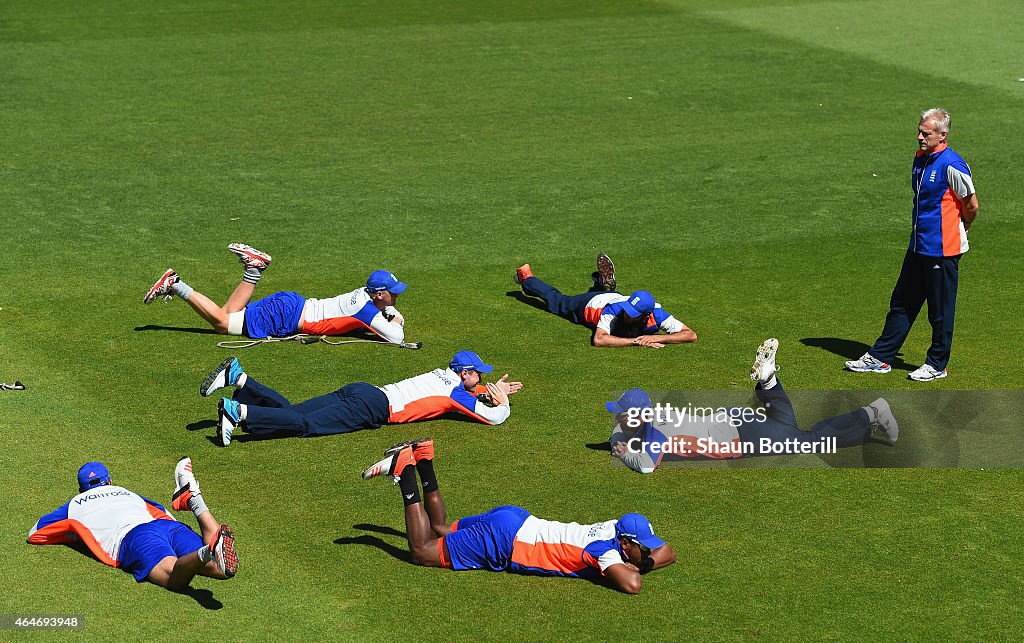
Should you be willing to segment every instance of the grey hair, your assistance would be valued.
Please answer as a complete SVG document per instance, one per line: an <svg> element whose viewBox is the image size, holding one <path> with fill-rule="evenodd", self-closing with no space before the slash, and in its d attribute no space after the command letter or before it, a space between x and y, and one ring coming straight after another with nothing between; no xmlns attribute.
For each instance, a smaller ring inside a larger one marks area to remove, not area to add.
<svg viewBox="0 0 1024 643"><path fill-rule="evenodd" d="M928 121L933 121L940 132L948 133L950 125L950 116L948 112L941 108L932 108L926 110L921 113L921 122Z"/></svg>

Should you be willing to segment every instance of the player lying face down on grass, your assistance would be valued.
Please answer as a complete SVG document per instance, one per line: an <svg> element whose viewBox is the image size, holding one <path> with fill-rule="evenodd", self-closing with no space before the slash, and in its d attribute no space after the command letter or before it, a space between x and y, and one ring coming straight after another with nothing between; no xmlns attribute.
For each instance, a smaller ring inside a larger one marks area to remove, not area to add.
<svg viewBox="0 0 1024 643"><path fill-rule="evenodd" d="M218 438L224 447L231 443L233 433L239 429L256 435L287 434L305 437L329 435L435 418L450 412L460 413L486 424L495 425L503 423L510 415L509 396L522 389L522 382L507 382L508 373L496 381L483 384L481 375L492 372L493 368L472 351L458 351L447 366L407 379L380 387L363 382L348 384L333 392L293 405L281 394L255 380L245 372L235 356L228 358L209 375L199 389L202 396L207 396L224 386L236 386L232 398L221 398L218 409Z"/></svg>
<svg viewBox="0 0 1024 643"><path fill-rule="evenodd" d="M642 389L627 390L618 400L607 403L607 409L617 417L610 441L613 455L633 470L650 474L667 459L729 459L803 452L800 445L820 445L818 453L830 452L825 449L860 446L879 428L891 444L896 442L900 429L886 400L882 398L852 412L820 421L807 432L798 427L793 407L777 376L775 358L779 340L769 339L761 344L750 372L756 395L763 405L760 409L741 408L725 409L726 413L663 415L653 421L644 421L643 410L654 409L650 398Z"/></svg>
<svg viewBox="0 0 1024 643"><path fill-rule="evenodd" d="M432 439L423 439L398 445L387 450L384 458L363 471L363 479L388 476L398 484L405 507L405 526L411 559L414 564L431 567L444 567L458 571L480 569L538 575L592 578L626 593L636 594L641 591L643 574L672 564L677 559L673 549L654 534L650 521L640 514L631 513L614 520L584 525L543 520L518 507L501 506L479 515L461 518L451 523L447 522L446 510L433 467L434 443ZM417 474L422 485L422 498L417 483Z"/></svg>
<svg viewBox="0 0 1024 643"><path fill-rule="evenodd" d="M192 510L200 527L201 536L168 514L162 506L125 488L113 485L111 476L103 463L93 462L83 464L78 473L79 494L57 509L40 518L29 533L28 544L82 544L100 561L132 574L138 582L148 581L173 591L183 591L197 575L223 580L235 576L238 566L233 531L226 525L219 524L206 505L193 472L191 459L185 456L177 464L174 471L175 491L172 497L172 508L176 511Z"/></svg>
<svg viewBox="0 0 1024 643"><path fill-rule="evenodd" d="M323 335L339 335L358 330L370 330L390 343L402 343L404 339L404 318L394 306L398 297L408 287L388 271L380 270L371 273L364 287L329 299L308 299L294 292L278 292L256 301L251 301L257 283L271 261L271 256L247 245L235 243L229 245L228 249L239 257L244 268L242 280L229 297L224 306L219 306L206 296L194 290L182 281L176 270L168 269L150 289L144 299L146 305L161 297L168 299L178 296L185 301L219 333L261 339L268 337L286 337L300 333Z"/></svg>
<svg viewBox="0 0 1024 643"><path fill-rule="evenodd" d="M568 296L534 276L529 263L516 268L514 279L527 295L540 298L547 304L547 311L593 330L592 345L599 347L614 347L637 346L660 349L667 344L691 343L697 340L696 333L664 310L649 291L639 290L627 296L615 291L616 281L613 262L606 254L599 254L597 262L597 270L592 274L593 285L587 293Z"/></svg>

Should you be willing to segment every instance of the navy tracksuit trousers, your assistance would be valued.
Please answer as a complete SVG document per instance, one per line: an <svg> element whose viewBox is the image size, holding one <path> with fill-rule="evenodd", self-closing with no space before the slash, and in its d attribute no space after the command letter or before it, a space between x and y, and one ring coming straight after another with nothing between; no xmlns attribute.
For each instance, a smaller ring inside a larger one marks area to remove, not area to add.
<svg viewBox="0 0 1024 643"><path fill-rule="evenodd" d="M547 305L548 311L578 324L587 324L584 316L587 303L597 294L605 291L598 290L595 284L590 291L582 294L571 296L564 295L556 288L535 277L528 277L522 281L521 286L526 294L543 299Z"/></svg>
<svg viewBox="0 0 1024 643"><path fill-rule="evenodd" d="M282 395L249 376L245 385L235 391L233 399L242 404L247 405L245 425L249 433L264 434L279 432L291 432L307 437L345 433L368 428L378 428L387 423L390 414L387 396L377 387L363 382L349 384L336 391L293 405Z"/></svg>
<svg viewBox="0 0 1024 643"><path fill-rule="evenodd" d="M932 342L927 354L926 363L939 371L945 370L949 360L953 335L960 255L949 257L929 257L908 251L903 262L898 280L891 296L890 307L881 336L869 350L870 355L883 362L891 363L901 348L923 304L927 301L929 321L932 327Z"/></svg>
<svg viewBox="0 0 1024 643"><path fill-rule="evenodd" d="M765 408L766 416L765 421L752 421L741 424L738 428L740 441L757 445L757 452L745 455L745 457L760 455L773 455L773 450L760 451L760 440L765 437L774 442L783 442L787 440L795 440L799 442L821 442L823 438L835 437L837 448L846 448L863 444L871 434L870 420L866 411L862 409L823 420L814 425L809 431L804 431L799 428L791 402L781 384L777 383L773 388L763 389L759 383L754 391Z"/></svg>

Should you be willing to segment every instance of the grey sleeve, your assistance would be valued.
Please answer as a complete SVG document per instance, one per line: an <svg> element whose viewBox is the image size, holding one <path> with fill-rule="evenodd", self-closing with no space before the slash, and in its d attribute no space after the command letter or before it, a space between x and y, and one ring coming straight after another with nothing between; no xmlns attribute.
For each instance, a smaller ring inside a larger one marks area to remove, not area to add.
<svg viewBox="0 0 1024 643"><path fill-rule="evenodd" d="M970 196L976 193L972 178L969 172L965 172L951 165L947 169L947 181L950 187L961 199L965 199Z"/></svg>

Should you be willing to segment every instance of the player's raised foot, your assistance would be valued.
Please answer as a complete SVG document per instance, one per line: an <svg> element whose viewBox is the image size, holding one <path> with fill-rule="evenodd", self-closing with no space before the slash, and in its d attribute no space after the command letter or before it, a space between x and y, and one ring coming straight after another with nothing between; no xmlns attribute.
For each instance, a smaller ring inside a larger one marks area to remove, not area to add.
<svg viewBox="0 0 1024 643"><path fill-rule="evenodd" d="M910 373L908 377L912 380L922 382L926 382L947 377L947 370L945 369L939 371L927 363Z"/></svg>
<svg viewBox="0 0 1024 643"><path fill-rule="evenodd" d="M236 576L238 568L238 559L235 547L235 536L233 531L227 524L222 524L211 542L210 541L209 547L212 554L212 559L219 571L228 578Z"/></svg>
<svg viewBox="0 0 1024 643"><path fill-rule="evenodd" d="M857 360L849 360L845 362L845 368L854 372L864 372L887 373L891 371L891 365L883 362L872 356L867 352Z"/></svg>
<svg viewBox="0 0 1024 643"><path fill-rule="evenodd" d="M895 443L899 436L899 427L888 403L884 398L879 398L868 405L875 411L872 418L872 423L882 429L890 443Z"/></svg>
<svg viewBox="0 0 1024 643"><path fill-rule="evenodd" d="M614 291L617 286L614 264L608 255L601 253L597 256L597 273L601 276L597 286L606 291Z"/></svg>
<svg viewBox="0 0 1024 643"><path fill-rule="evenodd" d="M416 462L412 443L403 443L388 450L385 456L363 471L362 478L366 480L385 475L392 477L393 481L397 483L398 479L405 468L410 465L415 466Z"/></svg>
<svg viewBox="0 0 1024 643"><path fill-rule="evenodd" d="M208 375L200 387L200 394L205 397L217 390L223 387L237 385L239 379L244 372L239 362L236 357L232 356L227 358L213 371Z"/></svg>
<svg viewBox="0 0 1024 643"><path fill-rule="evenodd" d="M414 455L416 462L432 460L434 459L434 443L432 438L425 438L414 441L412 444Z"/></svg>
<svg viewBox="0 0 1024 643"><path fill-rule="evenodd" d="M176 511L183 511L189 509L189 501L193 495L201 495L201 491L192 470L192 462L190 457L184 456L178 462L175 468L174 475L174 485L175 491L172 497L172 508Z"/></svg>
<svg viewBox="0 0 1024 643"><path fill-rule="evenodd" d="M152 286L144 298L144 304L148 304L159 297L163 297L168 300L172 298L171 287L181 279L174 269L168 269Z"/></svg>
<svg viewBox="0 0 1024 643"><path fill-rule="evenodd" d="M530 264L527 263L515 269L514 278L515 283L520 284L526 279L533 276Z"/></svg>
<svg viewBox="0 0 1024 643"><path fill-rule="evenodd" d="M272 259L270 255L245 244L239 243L233 243L228 246L229 251L239 256L241 263L247 268L255 268L261 271L266 269L269 265Z"/></svg>
<svg viewBox="0 0 1024 643"><path fill-rule="evenodd" d="M759 346L755 360L751 366L750 373L751 380L761 383L767 382L774 376L778 369L776 365L775 360L779 342L774 338L767 339Z"/></svg>
<svg viewBox="0 0 1024 643"><path fill-rule="evenodd" d="M226 447L230 445L233 433L240 423L240 405L237 401L223 397L218 404L218 428L217 433L218 439L222 446Z"/></svg>

